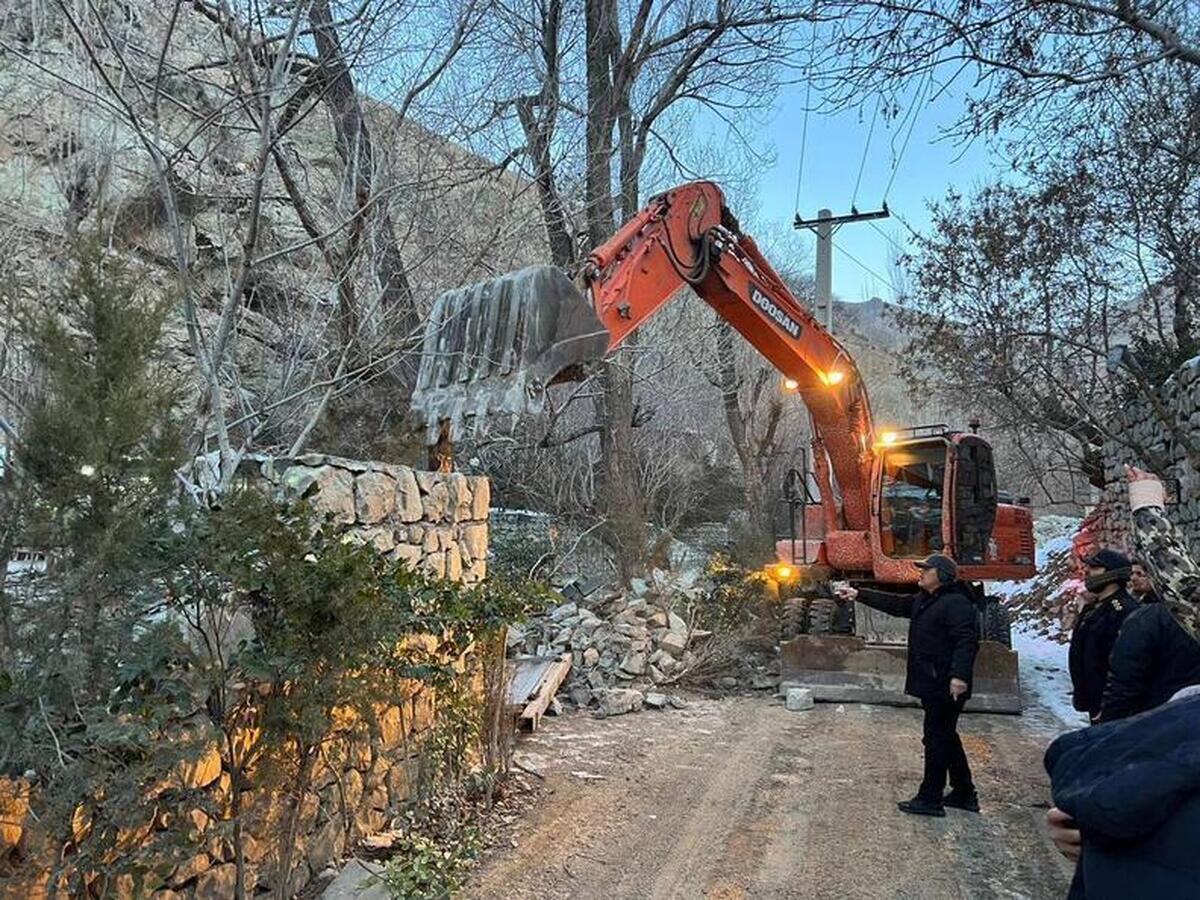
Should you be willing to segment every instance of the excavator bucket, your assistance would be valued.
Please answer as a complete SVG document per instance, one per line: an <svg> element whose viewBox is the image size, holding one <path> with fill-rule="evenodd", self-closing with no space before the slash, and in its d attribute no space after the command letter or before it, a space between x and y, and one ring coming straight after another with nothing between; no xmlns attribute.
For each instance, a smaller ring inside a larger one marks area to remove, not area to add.
<svg viewBox="0 0 1200 900"><path fill-rule="evenodd" d="M418 377L410 405L428 428L428 444L436 441L443 423L449 423L451 440L514 426L519 415L539 412L544 408L546 388L557 380L568 380L585 363L601 359L609 346L609 334L586 299L562 270L549 266L534 266L488 281L445 292L438 297L427 322Z"/></svg>

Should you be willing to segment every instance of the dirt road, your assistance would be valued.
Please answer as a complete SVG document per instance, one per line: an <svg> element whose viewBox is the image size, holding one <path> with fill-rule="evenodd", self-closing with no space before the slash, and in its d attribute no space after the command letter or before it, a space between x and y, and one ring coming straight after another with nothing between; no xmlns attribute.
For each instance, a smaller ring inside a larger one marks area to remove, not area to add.
<svg viewBox="0 0 1200 900"><path fill-rule="evenodd" d="M911 795L920 774L920 714L918 710L850 705L823 705L804 713L788 713L777 699L760 697L696 701L688 709L599 720L579 715L544 721L544 730L522 741L517 758L545 775L545 795L512 834L517 847L494 853L478 871L466 895L475 898L949 898L1064 897L1071 870L1044 839L1042 826L1049 789L1040 762L1046 744L1063 726L1040 708L1022 717L967 715L960 725L984 803L981 817L953 810L941 821L898 814L894 803Z"/></svg>

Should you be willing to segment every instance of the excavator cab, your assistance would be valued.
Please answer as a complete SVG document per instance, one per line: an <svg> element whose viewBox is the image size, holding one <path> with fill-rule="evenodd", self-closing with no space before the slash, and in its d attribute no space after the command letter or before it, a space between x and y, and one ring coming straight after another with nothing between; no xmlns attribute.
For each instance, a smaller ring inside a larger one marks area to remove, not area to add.
<svg viewBox="0 0 1200 900"><path fill-rule="evenodd" d="M965 581L1018 579L1028 577L1033 573L1032 540L1020 540L1022 533L1031 535L1031 515L1022 505L1000 504L992 449L985 439L975 434L952 432L941 425L913 430L911 437L903 440L889 433L876 459L874 482L877 486L872 521L873 566L875 577L884 582L914 581L911 562L934 553L945 553L958 561Z"/></svg>

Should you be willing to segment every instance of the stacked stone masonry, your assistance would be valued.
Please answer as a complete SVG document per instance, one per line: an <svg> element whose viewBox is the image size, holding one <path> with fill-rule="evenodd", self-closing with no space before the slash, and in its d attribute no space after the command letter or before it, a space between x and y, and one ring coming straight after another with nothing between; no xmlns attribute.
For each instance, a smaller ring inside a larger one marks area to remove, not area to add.
<svg viewBox="0 0 1200 900"><path fill-rule="evenodd" d="M273 778L240 793L249 897L273 892L284 877L278 860L279 836L290 804L297 803L301 816L285 895L298 893L364 838L389 828L396 813L419 781L422 738L437 722L438 698L429 687L413 680L390 703L375 710L367 722L348 710L338 710L336 727L322 747L309 790L300 797L286 787L295 780ZM289 460L255 457L245 460L238 474L246 486L266 483L281 495L304 499L345 528L346 539L374 544L381 552L435 576L473 585L486 576L490 490L487 478L414 471L406 467L310 454ZM144 821L131 822L126 837L129 852L154 853L156 871L168 873L148 891L128 876L92 884L91 891L122 900L144 896L160 900L215 900L234 896L236 869L229 825L209 815L214 810L231 811L230 777L215 739L178 767L146 806ZM45 898L71 896L50 884L56 849L38 834L31 787L27 780L0 777L0 897ZM252 746L261 735L249 726L233 740L243 749ZM76 840L86 839L90 824L82 807L75 818ZM195 805L179 809L177 797L191 795ZM436 649L436 640L413 638L428 650ZM464 660L455 665L468 678ZM204 713L199 712L196 727L203 727Z"/></svg>
<svg viewBox="0 0 1200 900"><path fill-rule="evenodd" d="M317 510L345 528L348 539L373 544L380 552L433 576L472 585L486 577L490 483L486 477L416 471L407 467L377 462L364 462L317 454L308 454L292 459L249 458L239 472L247 482L266 481L282 495L292 499L304 498Z"/></svg>
<svg viewBox="0 0 1200 900"><path fill-rule="evenodd" d="M1152 403L1129 403L1113 420L1104 449L1106 487L1098 505L1097 538L1106 545L1130 550L1130 524L1123 465L1131 464L1157 471L1173 481L1168 514L1194 547L1200 547L1200 469L1196 463L1200 449L1200 361L1199 357L1181 367L1157 393L1161 411L1172 419L1174 427L1169 426Z"/></svg>

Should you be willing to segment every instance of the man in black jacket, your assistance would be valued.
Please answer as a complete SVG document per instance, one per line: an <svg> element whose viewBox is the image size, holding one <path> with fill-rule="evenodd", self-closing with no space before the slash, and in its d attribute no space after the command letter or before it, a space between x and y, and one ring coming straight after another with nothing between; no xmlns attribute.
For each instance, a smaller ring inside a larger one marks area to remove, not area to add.
<svg viewBox="0 0 1200 900"><path fill-rule="evenodd" d="M884 613L909 618L906 693L921 700L923 711L924 776L915 798L898 803L899 810L916 815L945 816L945 805L977 812L980 806L967 759L956 730L957 721L966 700L970 697L974 661L978 648L977 614L966 587L957 581L957 565L947 556L936 554L916 564L921 570L917 594L897 594L874 590L845 587L837 592L845 599L855 599ZM951 792L943 798L948 774Z"/></svg>
<svg viewBox="0 0 1200 900"><path fill-rule="evenodd" d="M1120 629L1127 616L1138 606L1126 589L1131 573L1130 560L1125 555L1110 549L1103 549L1083 560L1087 570L1086 587L1092 598L1080 614L1073 629L1069 650L1069 667L1073 688L1073 704L1076 709L1087 713L1093 723L1099 719L1108 675L1110 658Z"/></svg>
<svg viewBox="0 0 1200 900"><path fill-rule="evenodd" d="M1191 639L1162 603L1151 603L1135 610L1125 619L1113 648L1100 716L1100 721L1107 722L1132 716L1165 703L1182 688L1200 683L1200 643Z"/></svg>

